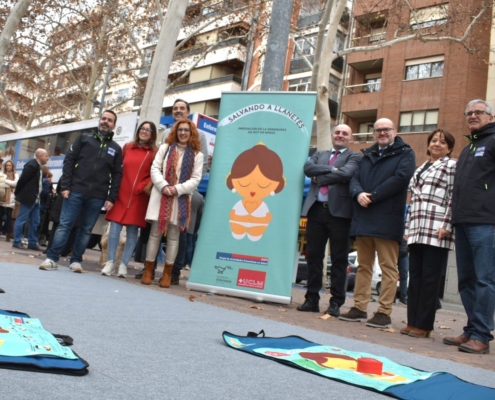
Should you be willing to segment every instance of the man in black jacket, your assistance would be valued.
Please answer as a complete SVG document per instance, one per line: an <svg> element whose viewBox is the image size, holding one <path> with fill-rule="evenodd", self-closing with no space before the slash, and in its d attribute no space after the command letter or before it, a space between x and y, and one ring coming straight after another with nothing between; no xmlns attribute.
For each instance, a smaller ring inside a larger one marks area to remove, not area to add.
<svg viewBox="0 0 495 400"><path fill-rule="evenodd" d="M377 143L365 150L358 170L350 181L350 193L354 200L353 215L351 227L351 236L355 236L358 255L358 267L354 292L355 305L348 312L338 318L347 321L366 321L368 326L381 328L391 326L392 304L395 296L398 277L397 264L399 247L404 231L404 212L409 182L415 170L415 156L413 151L397 134L396 128L391 120L384 118L375 121L373 135ZM371 281L376 251L382 272L381 292L379 298L379 308L373 317L367 321L367 307L371 297Z"/></svg>
<svg viewBox="0 0 495 400"><path fill-rule="evenodd" d="M468 103L465 112L466 119L471 133L469 137L470 144L463 149L457 164L452 200L452 223L455 227L455 243L459 293L468 318L462 334L457 337L448 337L443 339L444 344L458 346L460 351L477 354L489 353L489 341L493 340L495 301L495 133L495 125L492 106L483 100L477 99Z"/></svg>
<svg viewBox="0 0 495 400"><path fill-rule="evenodd" d="M63 173L59 183L64 201L62 208L59 225L55 233L52 246L47 252L47 258L39 267L43 270L55 270L61 253L64 248L76 219L80 216L80 222L73 247L73 253L70 260L70 269L74 272L82 272L81 262L94 225L98 219L102 206L108 211L112 208L117 197L122 175L122 152L120 147L113 139L113 130L116 126L117 116L113 111L106 110L102 115L99 122L98 131L93 134L84 134L78 137L72 145L64 160Z"/></svg>
<svg viewBox="0 0 495 400"><path fill-rule="evenodd" d="M49 159L47 151L40 148L35 151L35 158L27 162L19 179L16 186L15 193L16 200L20 202L20 209L14 227L14 239L12 247L21 249L25 248L21 241L24 231L25 224L29 221L28 242L28 248L35 250L42 250L38 245L38 238L37 233L40 222L40 200L42 176L41 166L46 164Z"/></svg>

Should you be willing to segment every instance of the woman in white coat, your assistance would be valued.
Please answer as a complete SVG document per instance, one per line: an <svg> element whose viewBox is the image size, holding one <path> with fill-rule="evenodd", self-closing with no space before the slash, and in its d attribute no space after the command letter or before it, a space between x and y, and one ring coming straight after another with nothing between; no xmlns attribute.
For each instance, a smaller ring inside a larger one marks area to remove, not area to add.
<svg viewBox="0 0 495 400"><path fill-rule="evenodd" d="M12 228L12 213L15 206L15 197L14 192L19 176L15 171L14 167L14 163L10 159L4 163L3 170L5 178L4 186L5 194L1 203L0 201L0 225L3 218L5 214L6 220L4 230L5 230L6 240L8 242L10 241Z"/></svg>
<svg viewBox="0 0 495 400"><path fill-rule="evenodd" d="M152 280L155 258L163 235L167 235L166 257L163 275L159 282L159 287L170 287L172 269L178 251L179 233L188 227L190 219L191 201L191 194L198 186L202 177L203 157L198 131L193 122L187 119L180 119L175 123L163 145L161 145L156 155L151 168L151 177L154 186L151 195L145 219L152 224L146 252L146 263L141 283L149 285Z"/></svg>

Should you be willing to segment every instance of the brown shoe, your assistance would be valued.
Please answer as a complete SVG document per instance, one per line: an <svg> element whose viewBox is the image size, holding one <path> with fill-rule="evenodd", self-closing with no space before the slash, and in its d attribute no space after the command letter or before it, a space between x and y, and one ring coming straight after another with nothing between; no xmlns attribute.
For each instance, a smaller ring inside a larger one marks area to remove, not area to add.
<svg viewBox="0 0 495 400"><path fill-rule="evenodd" d="M167 264L169 263L165 263L164 269L162 277L159 282L159 286L163 288L169 288L171 283L173 264L173 263Z"/></svg>
<svg viewBox="0 0 495 400"><path fill-rule="evenodd" d="M474 339L471 339L465 343L460 345L459 347L459 351L475 354L488 354L489 352L489 345L482 342L482 341Z"/></svg>
<svg viewBox="0 0 495 400"><path fill-rule="evenodd" d="M416 328L413 328L409 331L408 336L419 338L429 338L431 335L431 331L428 331Z"/></svg>
<svg viewBox="0 0 495 400"><path fill-rule="evenodd" d="M148 285L150 285L154 276L154 268L155 262L146 260L144 271L141 278L141 284Z"/></svg>
<svg viewBox="0 0 495 400"><path fill-rule="evenodd" d="M470 340L469 337L464 334L462 334L456 337L447 337L443 339L443 343L447 345L455 346L459 346L462 344L466 343Z"/></svg>
<svg viewBox="0 0 495 400"><path fill-rule="evenodd" d="M400 333L404 335L408 335L411 330L415 328L414 327L407 325L406 327L401 329L400 332Z"/></svg>

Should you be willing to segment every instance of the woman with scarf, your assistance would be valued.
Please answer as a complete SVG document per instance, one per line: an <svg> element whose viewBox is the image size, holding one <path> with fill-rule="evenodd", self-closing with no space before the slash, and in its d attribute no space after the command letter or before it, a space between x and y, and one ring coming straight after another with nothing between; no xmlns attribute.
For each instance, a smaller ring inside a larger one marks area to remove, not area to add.
<svg viewBox="0 0 495 400"><path fill-rule="evenodd" d="M5 176L5 182L4 187L5 193L4 200L0 204L0 226L2 221L5 214L6 219L4 227L6 237L6 241L9 242L12 235L12 213L15 206L15 199L14 192L19 176L15 171L14 164L10 159L4 163L3 172Z"/></svg>
<svg viewBox="0 0 495 400"><path fill-rule="evenodd" d="M150 170L156 151L157 128L153 122L144 121L137 129L133 142L126 143L123 148L123 174L118 196L113 207L106 215L106 220L110 221L110 227L108 241L108 260L101 272L102 275L111 276L115 268L116 255L122 228L126 225L126 240L121 262L118 267L118 277L125 278L127 274L127 266L131 258L137 243L138 229L146 227L145 214L150 198L148 189L151 185Z"/></svg>
<svg viewBox="0 0 495 400"><path fill-rule="evenodd" d="M154 267L154 262L162 236L167 236L165 265L163 275L159 282L160 287L169 288L171 281L171 275L175 259L177 255L180 231L187 229L190 221L191 205L191 195L200 183L203 165L203 156L198 131L193 122L185 118L177 121L171 130L164 144L160 146L151 168L151 177L154 186L151 195L145 219L152 224L146 251L146 261L145 268L141 283L147 285L151 284Z"/></svg>

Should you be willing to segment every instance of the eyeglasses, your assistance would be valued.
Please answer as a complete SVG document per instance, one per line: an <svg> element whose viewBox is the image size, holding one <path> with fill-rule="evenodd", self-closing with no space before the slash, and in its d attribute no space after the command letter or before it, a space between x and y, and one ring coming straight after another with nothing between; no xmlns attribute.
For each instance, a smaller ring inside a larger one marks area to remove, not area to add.
<svg viewBox="0 0 495 400"><path fill-rule="evenodd" d="M396 128L392 128L388 127L389 128L384 128L374 129L374 133L383 133L387 134L391 132L391 131L395 129Z"/></svg>
<svg viewBox="0 0 495 400"><path fill-rule="evenodd" d="M178 127L177 132L190 132L190 129L186 128L179 128Z"/></svg>
<svg viewBox="0 0 495 400"><path fill-rule="evenodd" d="M482 110L476 110L472 111L469 111L464 113L464 116L469 117L471 117L474 113L476 116L480 116L484 114L491 115L491 114L486 111Z"/></svg>
<svg viewBox="0 0 495 400"><path fill-rule="evenodd" d="M140 128L140 132L141 131L149 133L153 133L152 132L150 129L144 128Z"/></svg>

